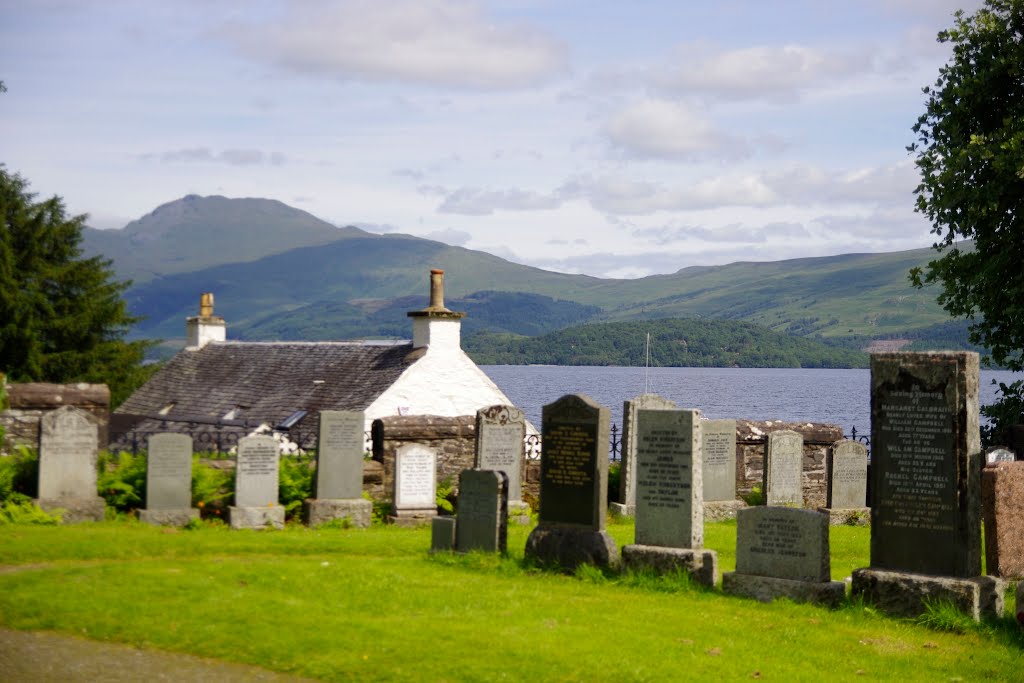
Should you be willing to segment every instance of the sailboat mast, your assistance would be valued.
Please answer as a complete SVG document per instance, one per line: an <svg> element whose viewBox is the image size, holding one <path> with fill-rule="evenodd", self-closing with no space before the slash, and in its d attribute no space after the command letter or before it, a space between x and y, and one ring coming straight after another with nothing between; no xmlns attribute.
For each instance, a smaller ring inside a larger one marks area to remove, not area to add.
<svg viewBox="0 0 1024 683"><path fill-rule="evenodd" d="M645 388L644 392L645 394L649 393L649 377L650 355L650 335L649 331L646 335L645 356Z"/></svg>

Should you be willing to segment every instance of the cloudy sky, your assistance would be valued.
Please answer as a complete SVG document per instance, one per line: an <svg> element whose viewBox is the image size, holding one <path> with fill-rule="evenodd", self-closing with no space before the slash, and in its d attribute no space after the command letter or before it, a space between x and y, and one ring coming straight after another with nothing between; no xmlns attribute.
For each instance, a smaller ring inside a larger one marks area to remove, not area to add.
<svg viewBox="0 0 1024 683"><path fill-rule="evenodd" d="M0 0L0 77L9 91L0 95L0 159L42 195L61 194L72 212L90 214L93 227L116 228L186 194L274 198L336 224L429 237L548 269L610 277L634 277L696 265L917 248L933 242L926 221L912 211L916 172L906 148L923 105L922 87L932 82L950 53L934 39L958 7L973 11L979 0L863 0L852 2L734 0L603 2L592 0L175 0Z"/></svg>

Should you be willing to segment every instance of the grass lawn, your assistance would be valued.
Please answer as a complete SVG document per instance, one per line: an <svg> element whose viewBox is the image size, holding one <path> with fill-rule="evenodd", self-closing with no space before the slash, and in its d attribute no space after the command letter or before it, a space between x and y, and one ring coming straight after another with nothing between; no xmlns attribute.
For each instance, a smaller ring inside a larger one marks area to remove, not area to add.
<svg viewBox="0 0 1024 683"><path fill-rule="evenodd" d="M460 681L465 680L617 681L717 680L831 681L836 680L1022 680L1024 642L1011 620L973 627L954 620L942 621L952 632L885 617L856 604L835 611L781 601L767 605L698 588L679 578L606 574L588 569L571 576L525 568L522 558L528 528L510 528L508 559L482 554L429 556L430 530L377 527L366 530L290 528L282 532L236 532L214 527L193 531L166 530L124 521L63 527L0 525L0 625L21 629L45 629L99 639L215 657L328 680ZM832 530L833 578L841 580L867 561L869 534L867 528L838 527ZM734 568L735 523L706 524L706 547L718 550L722 572ZM608 529L620 546L633 541L633 526L613 523Z"/></svg>

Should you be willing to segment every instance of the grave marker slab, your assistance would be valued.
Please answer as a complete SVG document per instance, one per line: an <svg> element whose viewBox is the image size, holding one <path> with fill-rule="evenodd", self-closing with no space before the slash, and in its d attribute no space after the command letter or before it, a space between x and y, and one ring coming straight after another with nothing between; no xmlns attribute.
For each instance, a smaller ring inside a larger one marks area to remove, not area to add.
<svg viewBox="0 0 1024 683"><path fill-rule="evenodd" d="M451 551L455 549L457 521L454 516L437 516L432 519L431 540L431 553Z"/></svg>
<svg viewBox="0 0 1024 683"><path fill-rule="evenodd" d="M165 433L151 435L148 440L147 457L146 508L139 511L140 520L151 524L183 526L199 516L199 511L191 506L192 460L193 438L184 434Z"/></svg>
<svg viewBox="0 0 1024 683"><path fill-rule="evenodd" d="M677 407L675 402L655 394L641 394L623 403L623 426L620 447L620 479L619 502L611 504L612 513L619 516L631 516L635 514L636 492L636 467L635 463L637 443L636 428L637 410L671 410Z"/></svg>
<svg viewBox="0 0 1024 683"><path fill-rule="evenodd" d="M437 515L436 492L436 472L437 452L430 447L414 443L401 445L396 451L393 499L393 514L389 521L404 526L412 526L426 524Z"/></svg>
<svg viewBox="0 0 1024 683"><path fill-rule="evenodd" d="M264 435L254 435L241 438L238 442L235 478L235 505L229 508L230 526L235 529L247 529L284 528L284 508L278 502L279 468L279 445L273 437Z"/></svg>
<svg viewBox="0 0 1024 683"><path fill-rule="evenodd" d="M842 440L833 444L826 453L826 507L820 510L829 514L832 525L867 525L870 520L870 508L866 506L867 484L867 449L863 444L850 440Z"/></svg>
<svg viewBox="0 0 1024 683"><path fill-rule="evenodd" d="M706 420L701 422L702 438L703 497L705 502L736 501L736 420L729 420Z"/></svg>
<svg viewBox="0 0 1024 683"><path fill-rule="evenodd" d="M763 477L763 488L766 504L770 506L788 506L801 507L803 503L802 471L803 467L803 438L799 433L789 430L769 432L766 440Z"/></svg>
<svg viewBox="0 0 1024 683"><path fill-rule="evenodd" d="M105 513L105 502L97 493L98 426L93 417L86 412L70 406L65 406L44 415L40 420L38 488L38 505L45 510L64 509L63 522L102 521Z"/></svg>
<svg viewBox="0 0 1024 683"><path fill-rule="evenodd" d="M463 470L460 476L460 481L456 522L456 549L460 552L478 551L507 553L508 495L508 478L506 473L492 470L474 470Z"/></svg>
<svg viewBox="0 0 1024 683"><path fill-rule="evenodd" d="M1024 462L1003 462L986 467L982 473L982 500L987 574L1013 580L1024 580Z"/></svg>
<svg viewBox="0 0 1024 683"><path fill-rule="evenodd" d="M529 523L529 508L522 500L522 471L525 453L526 419L522 411L512 406L496 405L478 411L476 417L476 450L475 469L502 471L508 476L508 504L510 517L521 523Z"/></svg>
<svg viewBox="0 0 1024 683"><path fill-rule="evenodd" d="M1003 462L1016 462L1016 457L1015 452L1004 447L993 447L985 450L985 465L991 465Z"/></svg>
<svg viewBox="0 0 1024 683"><path fill-rule="evenodd" d="M370 525L372 516L372 502L362 498L363 462L365 447L365 413L361 411L321 411L319 422L316 479L316 498L306 500L304 505L305 515L309 525L314 527L336 519L348 519L353 526L366 528Z"/></svg>

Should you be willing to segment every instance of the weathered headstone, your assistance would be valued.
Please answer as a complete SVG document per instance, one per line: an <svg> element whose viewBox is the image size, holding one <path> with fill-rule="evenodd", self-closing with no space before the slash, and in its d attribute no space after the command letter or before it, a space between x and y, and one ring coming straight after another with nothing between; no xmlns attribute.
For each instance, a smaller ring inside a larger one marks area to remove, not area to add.
<svg viewBox="0 0 1024 683"><path fill-rule="evenodd" d="M457 519L453 516L437 516L432 519L431 542L431 553L451 551L455 550Z"/></svg>
<svg viewBox="0 0 1024 683"><path fill-rule="evenodd" d="M611 512L617 516L631 516L635 514L636 487L635 462L637 443L636 428L637 410L671 410L677 407L674 402L655 394L641 394L623 403L623 426L620 447L620 465L619 502L611 504Z"/></svg>
<svg viewBox="0 0 1024 683"><path fill-rule="evenodd" d="M622 551L623 562L629 566L649 566L657 570L682 569L690 573L701 583L713 587L717 579L717 553L703 550L703 493L701 455L702 442L700 412L695 410L638 410L636 422L637 443L636 464L636 519L635 544L625 546Z"/></svg>
<svg viewBox="0 0 1024 683"><path fill-rule="evenodd" d="M525 454L526 419L522 411L512 406L496 405L476 411L476 450L475 469L502 471L508 476L508 496L509 518L521 524L529 524L529 507L522 500L521 475Z"/></svg>
<svg viewBox="0 0 1024 683"><path fill-rule="evenodd" d="M745 506L744 502L736 499L736 421L732 419L701 420L702 436L703 490L705 521L718 521L735 518L737 510Z"/></svg>
<svg viewBox="0 0 1024 683"><path fill-rule="evenodd" d="M506 553L507 549L508 501L508 477L503 471L471 469L462 471L460 479L456 523L456 551L467 552L475 550Z"/></svg>
<svg viewBox="0 0 1024 683"><path fill-rule="evenodd" d="M871 567L854 571L852 590L889 613L911 616L924 612L926 600L948 600L978 620L983 613L1002 612L1002 593L993 577L981 577L980 501L980 438L978 426L978 354L970 352L873 354L871 361L872 458L871 469Z"/></svg>
<svg viewBox="0 0 1024 683"><path fill-rule="evenodd" d="M427 524L437 515L436 488L436 470L437 454L434 449L420 444L405 444L397 449L395 457L395 468L393 498L393 514L388 521L403 526L415 526Z"/></svg>
<svg viewBox="0 0 1024 683"><path fill-rule="evenodd" d="M317 449L316 487L315 498L305 500L305 514L309 525L314 527L336 519L347 519L355 527L370 527L372 515L372 502L362 497L363 459L365 448L365 414L360 411L321 411Z"/></svg>
<svg viewBox="0 0 1024 683"><path fill-rule="evenodd" d="M88 521L103 521L105 512L105 501L97 495L98 426L93 417L84 411L66 405L43 416L40 421L38 488L38 505L45 510L63 510L62 522L69 523Z"/></svg>
<svg viewBox="0 0 1024 683"><path fill-rule="evenodd" d="M539 525L530 533L525 550L526 556L571 570L584 563L600 566L615 566L618 562L618 548L606 531L608 455L610 417L608 410L582 395L567 395L543 407Z"/></svg>
<svg viewBox="0 0 1024 683"><path fill-rule="evenodd" d="M161 525L182 526L199 517L199 510L191 506L192 460L192 437L185 434L163 433L150 436L148 440L146 488L146 507L138 512L140 520L147 523Z"/></svg>
<svg viewBox="0 0 1024 683"><path fill-rule="evenodd" d="M866 506L868 449L862 444L851 440L842 440L833 444L826 454L826 507L820 510L830 515L830 523L834 525L867 525L870 521L870 509Z"/></svg>
<svg viewBox="0 0 1024 683"><path fill-rule="evenodd" d="M764 506L758 506L740 510L737 517L736 571L724 573L722 587L724 592L767 601L780 597L835 606L841 602L845 594L844 582L831 581L829 539L829 519L826 514L811 510Z"/></svg>
<svg viewBox="0 0 1024 683"><path fill-rule="evenodd" d="M999 446L990 448L985 451L985 464L990 465L1002 462L1016 462L1016 454L1011 449Z"/></svg>
<svg viewBox="0 0 1024 683"><path fill-rule="evenodd" d="M1024 580L1024 462L998 462L984 468L982 475L982 501L987 574L1013 580Z"/></svg>
<svg viewBox="0 0 1024 683"><path fill-rule="evenodd" d="M803 486L802 479L803 457L803 438L799 433L789 430L781 430L769 433L766 442L764 463L763 488L766 504L770 506L786 506L801 507L803 503Z"/></svg>
<svg viewBox="0 0 1024 683"><path fill-rule="evenodd" d="M242 437L238 442L235 478L235 505L228 508L231 529L249 529L284 528L285 509L278 503L279 471L279 444L273 437L264 435Z"/></svg>

